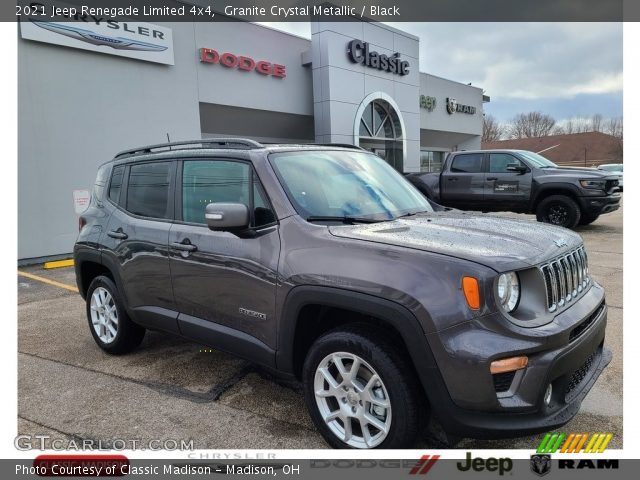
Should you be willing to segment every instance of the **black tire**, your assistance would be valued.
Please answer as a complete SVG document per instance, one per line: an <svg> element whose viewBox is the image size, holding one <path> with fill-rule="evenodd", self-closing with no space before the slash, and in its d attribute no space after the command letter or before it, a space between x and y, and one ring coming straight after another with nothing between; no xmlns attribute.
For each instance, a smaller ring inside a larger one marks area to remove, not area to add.
<svg viewBox="0 0 640 480"><path fill-rule="evenodd" d="M361 325L351 325L333 330L318 338L309 350L303 366L303 385L306 404L312 419L321 434L332 448L359 448L348 444L328 427L323 418L316 401L314 383L317 367L329 354L343 352L356 355L368 363L375 371L386 389L391 407L390 425L386 437L376 448L413 448L416 436L423 426L428 412L424 396L418 388L419 383L412 366L403 349L388 340L389 336L369 326ZM341 404L336 401L339 409Z"/></svg>
<svg viewBox="0 0 640 480"><path fill-rule="evenodd" d="M127 314L126 310L123 305L122 298L114 282L109 278L105 276L98 276L91 283L87 292L86 299L86 311L89 328L92 335L95 341L101 349L110 354L122 354L127 353L139 346L143 339L145 334L144 328L134 323ZM97 288L102 288L108 292L113 300L117 315L117 328L116 333L112 340L106 342L101 339L93 325L91 304L93 295Z"/></svg>
<svg viewBox="0 0 640 480"><path fill-rule="evenodd" d="M581 216L581 212L578 204L572 198L565 195L552 195L543 199L538 205L536 212L536 217L538 221L564 227L571 229L575 228L579 223Z"/></svg>
<svg viewBox="0 0 640 480"><path fill-rule="evenodd" d="M580 219L579 224L583 226L588 225L594 222L599 218L600 214L582 214Z"/></svg>

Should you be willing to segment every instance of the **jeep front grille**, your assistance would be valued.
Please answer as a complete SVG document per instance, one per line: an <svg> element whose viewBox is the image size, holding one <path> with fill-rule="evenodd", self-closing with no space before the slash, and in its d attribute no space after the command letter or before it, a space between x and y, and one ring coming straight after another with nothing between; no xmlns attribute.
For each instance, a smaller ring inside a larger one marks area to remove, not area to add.
<svg viewBox="0 0 640 480"><path fill-rule="evenodd" d="M575 299L582 291L586 289L590 281L589 275L587 254L584 245L571 252L548 263L541 266L540 269L545 282L547 307L550 312L554 311Z"/></svg>

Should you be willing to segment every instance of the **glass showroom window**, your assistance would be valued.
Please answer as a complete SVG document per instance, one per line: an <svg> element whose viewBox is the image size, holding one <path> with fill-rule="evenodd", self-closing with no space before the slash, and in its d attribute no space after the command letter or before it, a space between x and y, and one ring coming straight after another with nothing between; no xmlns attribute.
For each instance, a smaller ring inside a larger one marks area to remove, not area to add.
<svg viewBox="0 0 640 480"><path fill-rule="evenodd" d="M442 169L442 165L445 152L437 151L432 151L422 150L420 153L420 172L440 172Z"/></svg>
<svg viewBox="0 0 640 480"><path fill-rule="evenodd" d="M403 172L402 129L399 117L397 113L391 105L385 100L377 99L368 104L363 111L359 126L359 145L383 158L397 170Z"/></svg>

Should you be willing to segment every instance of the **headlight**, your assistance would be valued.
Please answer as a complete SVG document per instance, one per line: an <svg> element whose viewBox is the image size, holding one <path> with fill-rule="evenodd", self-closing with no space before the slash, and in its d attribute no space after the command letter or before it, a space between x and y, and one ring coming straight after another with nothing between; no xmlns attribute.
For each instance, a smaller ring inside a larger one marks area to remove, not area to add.
<svg viewBox="0 0 640 480"><path fill-rule="evenodd" d="M604 190L606 186L606 181L604 180L580 180L580 184L585 188L594 189L599 189Z"/></svg>
<svg viewBox="0 0 640 480"><path fill-rule="evenodd" d="M498 285L497 292L498 300L503 309L508 312L512 312L517 307L520 297L520 288L518 275L514 272L501 274L498 279Z"/></svg>

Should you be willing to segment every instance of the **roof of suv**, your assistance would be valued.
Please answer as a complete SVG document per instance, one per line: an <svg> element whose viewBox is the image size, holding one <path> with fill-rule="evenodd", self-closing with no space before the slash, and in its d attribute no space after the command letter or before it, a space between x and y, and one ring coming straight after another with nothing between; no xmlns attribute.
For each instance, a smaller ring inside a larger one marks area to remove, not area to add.
<svg viewBox="0 0 640 480"><path fill-rule="evenodd" d="M247 138L211 138L205 139L165 143L138 147L122 151L115 155L114 161L170 152L192 152L196 150L200 152L205 151L218 151L223 150L246 151L261 150L274 151L316 149L319 147L338 150L343 150L347 149L364 151L364 149L353 145L345 144L263 144Z"/></svg>

